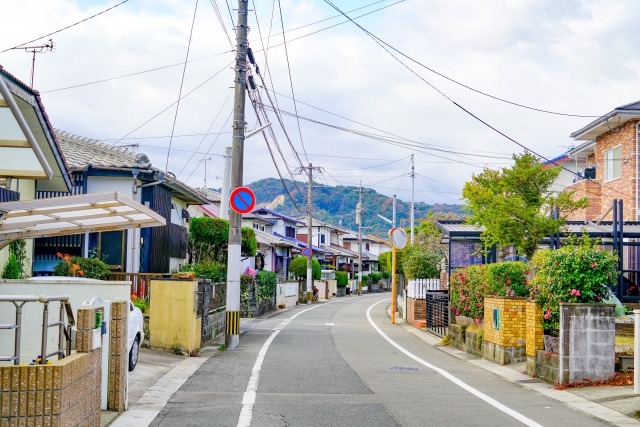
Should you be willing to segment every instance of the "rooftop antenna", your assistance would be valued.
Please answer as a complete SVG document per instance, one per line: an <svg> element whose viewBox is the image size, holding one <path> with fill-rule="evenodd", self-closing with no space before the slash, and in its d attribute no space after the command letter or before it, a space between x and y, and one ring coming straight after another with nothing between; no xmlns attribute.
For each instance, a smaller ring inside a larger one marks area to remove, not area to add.
<svg viewBox="0 0 640 427"><path fill-rule="evenodd" d="M203 159L200 161L204 162L204 187L207 188L207 162L212 160L212 158L210 157L208 158Z"/></svg>
<svg viewBox="0 0 640 427"><path fill-rule="evenodd" d="M27 46L12 48L12 50L24 50L25 52L32 53L33 57L32 58L32 62L31 77L30 88L33 89L36 54L37 53L55 52L55 44L51 38L49 41L43 45L35 46Z"/></svg>

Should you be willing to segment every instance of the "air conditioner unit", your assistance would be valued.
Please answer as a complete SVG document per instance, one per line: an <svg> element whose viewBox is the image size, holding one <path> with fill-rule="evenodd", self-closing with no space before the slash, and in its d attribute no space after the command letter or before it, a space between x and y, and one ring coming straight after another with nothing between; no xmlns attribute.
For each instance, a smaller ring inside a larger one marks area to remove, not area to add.
<svg viewBox="0 0 640 427"><path fill-rule="evenodd" d="M592 168L586 168L584 171L584 175L586 179L595 179L596 177L596 168L594 167L590 167Z"/></svg>

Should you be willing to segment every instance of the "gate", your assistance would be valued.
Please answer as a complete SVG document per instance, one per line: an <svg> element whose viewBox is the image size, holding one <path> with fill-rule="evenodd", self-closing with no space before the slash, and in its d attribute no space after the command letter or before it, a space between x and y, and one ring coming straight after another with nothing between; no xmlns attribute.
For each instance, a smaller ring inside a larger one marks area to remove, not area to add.
<svg viewBox="0 0 640 427"><path fill-rule="evenodd" d="M446 335L448 330L449 302L449 298L448 291L431 291L426 293L425 297L426 307L426 329L431 332L442 337Z"/></svg>

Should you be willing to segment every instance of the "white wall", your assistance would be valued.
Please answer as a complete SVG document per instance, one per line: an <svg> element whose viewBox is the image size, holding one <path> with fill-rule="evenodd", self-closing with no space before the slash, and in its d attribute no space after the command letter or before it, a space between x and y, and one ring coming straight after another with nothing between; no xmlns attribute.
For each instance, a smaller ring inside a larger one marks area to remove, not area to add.
<svg viewBox="0 0 640 427"><path fill-rule="evenodd" d="M97 296L104 300L115 301L128 301L130 297L131 282L115 282L86 279L75 280L58 278L51 280L39 280L0 280L0 295L69 295L74 317L84 301L88 301ZM44 304L37 302L27 302L23 308L21 343L21 361L28 364L40 354L42 333L42 319ZM0 356L12 356L14 351L14 331L0 330ZM15 324L15 306L10 302L0 302L0 324ZM48 332L47 354L57 350L58 340L58 328L52 327ZM51 302L49 306L49 324L59 320L60 302ZM8 365L8 362L0 362L0 365Z"/></svg>
<svg viewBox="0 0 640 427"><path fill-rule="evenodd" d="M277 293L276 302L278 305L283 304L287 307L295 306L297 304L298 296L298 282L285 282L277 285Z"/></svg>

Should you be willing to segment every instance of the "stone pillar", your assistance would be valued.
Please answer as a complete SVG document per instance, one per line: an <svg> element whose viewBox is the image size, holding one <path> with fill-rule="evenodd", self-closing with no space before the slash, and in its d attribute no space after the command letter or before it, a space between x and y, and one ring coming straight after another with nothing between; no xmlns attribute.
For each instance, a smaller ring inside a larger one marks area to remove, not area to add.
<svg viewBox="0 0 640 427"><path fill-rule="evenodd" d="M526 320L526 337L527 373L528 375L532 375L536 373L536 351L544 349L544 332L541 321L542 312L538 306L535 300L528 300L525 302Z"/></svg>

